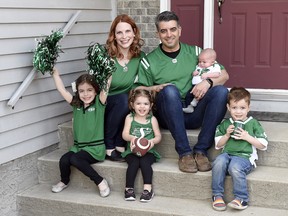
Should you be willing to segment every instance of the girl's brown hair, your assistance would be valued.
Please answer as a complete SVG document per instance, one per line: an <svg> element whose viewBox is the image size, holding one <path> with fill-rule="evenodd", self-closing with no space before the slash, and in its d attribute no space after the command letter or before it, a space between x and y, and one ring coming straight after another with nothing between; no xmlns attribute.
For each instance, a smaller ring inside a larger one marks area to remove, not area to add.
<svg viewBox="0 0 288 216"><path fill-rule="evenodd" d="M77 78L75 82L76 82L76 90L75 95L71 103L72 106L81 107L83 106L83 102L81 100L79 96L79 88L78 90L79 85L86 83L92 86L95 90L96 94L99 94L99 87L95 80L94 76L89 74L83 74ZM95 101L95 99L94 99L92 103L96 102Z"/></svg>
<svg viewBox="0 0 288 216"><path fill-rule="evenodd" d="M117 25L121 22L125 22L131 25L133 31L135 36L129 50L129 57L131 58L140 56L141 48L144 44L144 40L140 38L140 31L135 22L132 18L125 14L121 14L123 15L118 15L114 20L111 25L109 34L108 38L106 42L106 47L110 56L114 58L115 57L120 59L124 57L123 55L118 48L117 43L115 39L115 30Z"/></svg>
<svg viewBox="0 0 288 216"><path fill-rule="evenodd" d="M152 90L151 92L147 90L141 89L135 89L130 91L129 96L128 102L129 108L132 112L133 110L133 109L132 105L135 101L137 97L144 96L142 97L147 97L152 106L153 109L154 105L155 94Z"/></svg>

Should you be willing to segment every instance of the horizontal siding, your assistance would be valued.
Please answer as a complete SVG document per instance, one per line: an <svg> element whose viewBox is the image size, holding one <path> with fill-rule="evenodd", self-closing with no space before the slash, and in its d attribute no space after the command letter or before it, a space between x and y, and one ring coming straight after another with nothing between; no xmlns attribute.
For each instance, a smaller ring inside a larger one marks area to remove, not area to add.
<svg viewBox="0 0 288 216"><path fill-rule="evenodd" d="M70 106L65 100L61 102L44 106L35 108L35 109L23 111L23 112L16 113L12 115L7 115L3 117L2 117L0 125L0 133L3 133L33 124L43 121L48 120L51 118L69 113L71 113L71 107L69 111L69 106ZM34 131L31 131L31 136L33 132ZM1 137L5 135L1 134ZM57 115L54 114L57 113Z"/></svg>
<svg viewBox="0 0 288 216"><path fill-rule="evenodd" d="M49 91L53 89L55 90L55 85L53 81L52 77L48 77L49 75L45 77L47 78L34 79L31 84L24 93L22 99L20 100L25 100L25 97L29 95L38 94ZM6 85L0 87L0 91L4 92L0 95L0 101L5 100L9 100L12 95L15 92L9 92L9 88L10 90L12 86L15 90L20 86L20 82L16 84ZM81 73L75 73L67 75L62 75L62 77L63 81L66 86L71 86L71 82L72 82L77 79L77 78ZM16 106L21 106L18 104L16 104Z"/></svg>
<svg viewBox="0 0 288 216"><path fill-rule="evenodd" d="M40 23L49 23L53 22L57 23L69 20L72 14L76 13L76 10L66 9L68 10L58 9L36 9L38 8L31 9L27 9L23 10L23 8L9 8L2 11L0 15L0 23L2 24L6 23L11 24L15 24ZM78 22L91 22L110 21L111 17L107 10L100 10L96 9L94 10L88 9L90 10L81 10L81 13L79 17ZM18 16L10 16L16 13L21 14ZM53 13L53 16L50 14ZM49 17L49 20L46 18ZM37 19L34 18L37 17Z"/></svg>
<svg viewBox="0 0 288 216"><path fill-rule="evenodd" d="M67 114L46 119L42 121L38 121L35 123L27 125L24 127L19 127L11 131L9 131L0 134L0 140L8 140L9 138L9 143L5 142L1 142L0 145L0 150L9 147L13 145L17 145L20 142L27 141L38 137L43 135L44 134L53 132L57 132L57 127L56 127L59 123L66 122L70 120L71 120L71 112ZM17 136L14 135L17 134ZM30 133L33 132L32 134Z"/></svg>
<svg viewBox="0 0 288 216"><path fill-rule="evenodd" d="M29 8L27 9L34 8L43 8L52 9L56 8L61 9L66 9L70 8L77 9L102 9L111 10L112 8L111 1L107 0L60 0L62 1L56 0L51 0L47 1L39 0L28 0L24 1L20 0L1 0L0 3L0 7L7 8L24 8L22 9Z"/></svg>
<svg viewBox="0 0 288 216"><path fill-rule="evenodd" d="M88 47L91 43L97 42L102 44L106 41L112 20L115 15L114 12L116 1L112 0L61 0L63 1L53 0L46 1L40 0L0 0L0 64L0 106L0 164L40 149L54 144L58 142L57 131L57 124L71 120L72 116L70 105L65 102L56 89L52 77L48 74L44 75L37 73L34 79L14 108L7 106L9 100L17 89L25 79L32 69L32 61L35 48L37 43L35 39L40 39L48 35L53 31L63 28L72 16L79 10L81 11L77 22L66 36L60 43L62 49L64 53L60 53L57 63L57 68L60 70L62 78L66 87L71 91L71 83L81 74L87 72L86 54Z"/></svg>
<svg viewBox="0 0 288 216"><path fill-rule="evenodd" d="M67 24L65 23L36 23L34 24L1 24L0 39L15 38L21 38L32 37L33 42L37 37L41 38L42 37L51 34L52 29L53 31L58 30L62 28ZM107 22L87 22L79 23L75 24L73 28L71 29L70 34L77 34L78 36L82 34L90 34L103 33L107 33L107 30L109 30L111 22L105 21ZM38 30L39 34L35 34ZM34 47L35 46L31 47L33 49ZM26 30L29 29L29 31Z"/></svg>
<svg viewBox="0 0 288 216"><path fill-rule="evenodd" d="M38 137L30 140L21 142L17 145L13 145L9 147L0 150L1 157L0 158L0 164L2 164L12 160L18 158L22 157L30 153L35 152L39 150L58 143L58 134L56 131L51 133L46 133L41 136Z"/></svg>

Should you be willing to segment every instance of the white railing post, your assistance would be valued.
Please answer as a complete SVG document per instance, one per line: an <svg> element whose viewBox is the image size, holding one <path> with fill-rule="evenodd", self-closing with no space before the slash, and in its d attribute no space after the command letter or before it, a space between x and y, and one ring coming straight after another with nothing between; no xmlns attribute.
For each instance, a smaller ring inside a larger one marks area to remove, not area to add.
<svg viewBox="0 0 288 216"><path fill-rule="evenodd" d="M22 96L30 84L33 80L37 72L34 68L33 68L19 87L12 96L8 102L7 105L12 107L13 109L15 105ZM66 25L62 29L63 34L63 38L62 39L68 34L70 30L76 22L81 12L81 10L79 10L72 16Z"/></svg>

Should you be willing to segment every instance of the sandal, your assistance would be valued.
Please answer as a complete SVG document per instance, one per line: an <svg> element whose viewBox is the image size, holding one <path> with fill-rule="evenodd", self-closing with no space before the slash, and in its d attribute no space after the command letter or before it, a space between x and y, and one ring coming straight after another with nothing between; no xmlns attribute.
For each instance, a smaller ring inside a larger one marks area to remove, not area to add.
<svg viewBox="0 0 288 216"><path fill-rule="evenodd" d="M222 197L220 196L213 196L212 199L213 203L212 201L212 206L214 210L218 211L222 211L226 210L226 205Z"/></svg>
<svg viewBox="0 0 288 216"><path fill-rule="evenodd" d="M247 208L248 207L248 203L245 201L237 199L232 200L229 204L228 202L228 205L229 207L239 210L243 210Z"/></svg>

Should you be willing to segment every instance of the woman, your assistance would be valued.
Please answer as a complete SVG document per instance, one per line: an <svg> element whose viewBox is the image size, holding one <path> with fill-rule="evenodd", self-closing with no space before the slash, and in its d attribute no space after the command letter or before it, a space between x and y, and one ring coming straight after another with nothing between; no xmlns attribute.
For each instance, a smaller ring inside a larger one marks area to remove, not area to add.
<svg viewBox="0 0 288 216"><path fill-rule="evenodd" d="M127 15L123 14L116 17L113 22L110 29L109 36L106 42L106 47L110 56L115 60L117 69L114 73L107 100L107 104L105 114L105 134L104 134L106 149L106 158L112 161L126 161L121 156L121 154L125 149L126 142L122 139L122 132L126 115L129 113L128 102L128 94L136 78L137 70L140 60L145 54L141 51L141 47L144 45L144 41L140 37L140 32L133 19Z"/></svg>

